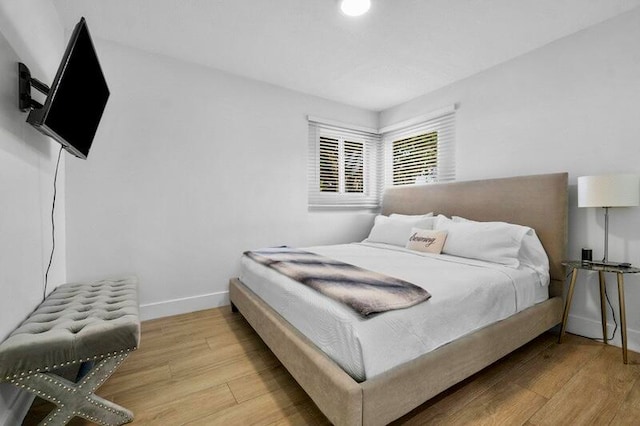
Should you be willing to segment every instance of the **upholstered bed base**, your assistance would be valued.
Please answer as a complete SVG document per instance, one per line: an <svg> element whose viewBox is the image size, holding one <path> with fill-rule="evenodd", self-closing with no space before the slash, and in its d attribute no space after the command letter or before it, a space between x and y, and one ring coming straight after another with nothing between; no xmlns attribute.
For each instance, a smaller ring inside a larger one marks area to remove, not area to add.
<svg viewBox="0 0 640 426"><path fill-rule="evenodd" d="M444 390L486 367L559 323L561 319L563 303L561 297L555 297L525 310L509 318L484 328L364 382L359 383L354 380L309 340L264 302L238 279L230 279L230 298L233 304L247 320L273 352L331 422L337 425L384 425L408 412Z"/></svg>
<svg viewBox="0 0 640 426"><path fill-rule="evenodd" d="M231 302L242 314L330 421L337 425L382 425L400 417L444 390L486 367L561 322L563 306L562 291L564 272L561 264L566 251L567 223L567 173L555 174L394 188L385 192L382 209L383 214L397 213L416 214L432 211L450 216L456 215L479 221L503 221L529 226L535 229L549 257L551 281L549 292L551 298L506 319L490 325L361 383L356 382L326 355L247 287L237 278L231 278L229 293Z"/></svg>

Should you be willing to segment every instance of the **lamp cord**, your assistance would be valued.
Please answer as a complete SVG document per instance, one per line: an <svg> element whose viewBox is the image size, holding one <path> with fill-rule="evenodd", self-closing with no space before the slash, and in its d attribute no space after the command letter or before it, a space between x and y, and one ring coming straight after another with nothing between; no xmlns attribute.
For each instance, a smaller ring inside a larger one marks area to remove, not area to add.
<svg viewBox="0 0 640 426"><path fill-rule="evenodd" d="M612 335L608 340L611 341L615 336L615 334L618 328L618 324L616 319L615 312L609 299L609 297L607 292L606 283L604 287L605 297L608 305L611 311L613 319L615 326ZM603 339L598 339L601 340Z"/></svg>
<svg viewBox="0 0 640 426"><path fill-rule="evenodd" d="M604 287L605 298L607 302L608 306L611 311L613 319L615 326L613 332L611 336L606 339L611 342L614 338L618 328L618 324L616 318L615 312L613 308L608 295L606 283ZM593 340L601 342L604 342L604 339L600 338L587 336L577 334L575 335ZM567 280L571 276L572 272L569 272L565 278L565 284Z"/></svg>
<svg viewBox="0 0 640 426"><path fill-rule="evenodd" d="M58 154L55 171L53 185L53 197L51 213L52 237L52 246L48 264L47 268L46 268L43 293L43 300L46 298L48 282L48 276L52 263L55 250L55 216L54 216L56 200L57 190L57 179L58 175L59 167L63 146L61 146Z"/></svg>

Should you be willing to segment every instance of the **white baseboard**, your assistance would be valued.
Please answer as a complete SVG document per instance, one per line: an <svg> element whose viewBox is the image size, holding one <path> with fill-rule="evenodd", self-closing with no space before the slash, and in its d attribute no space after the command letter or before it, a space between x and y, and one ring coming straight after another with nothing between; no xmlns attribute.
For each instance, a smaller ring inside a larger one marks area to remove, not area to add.
<svg viewBox="0 0 640 426"><path fill-rule="evenodd" d="M2 390L3 395L6 399L11 401L6 410L0 409L0 426L13 426L22 424L23 421L35 397L34 395L28 392L19 390L18 388L10 387L7 383L7 387ZM11 394L14 395L12 400Z"/></svg>
<svg viewBox="0 0 640 426"><path fill-rule="evenodd" d="M228 305L229 301L228 291L220 292L194 296L164 301L151 303L140 305L140 316L141 320L147 320L186 313Z"/></svg>
<svg viewBox="0 0 640 426"><path fill-rule="evenodd" d="M575 315L570 314L567 323L567 332L591 338L602 339L602 326L599 319L596 320ZM635 352L640 352L640 332L627 327L627 349ZM620 319L616 317L618 324L618 328L613 340L607 343L615 346L622 347L621 334ZM610 337L614 330L615 326L610 319L607 322L607 336Z"/></svg>

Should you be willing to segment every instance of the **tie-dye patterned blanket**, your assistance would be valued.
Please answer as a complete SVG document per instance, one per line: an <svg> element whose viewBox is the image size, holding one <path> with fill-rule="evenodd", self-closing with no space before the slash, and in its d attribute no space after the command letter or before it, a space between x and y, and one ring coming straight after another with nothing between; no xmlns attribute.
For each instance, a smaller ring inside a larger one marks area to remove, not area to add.
<svg viewBox="0 0 640 426"><path fill-rule="evenodd" d="M244 252L246 256L295 280L310 287L324 295L349 306L364 317L377 313L409 307L426 300L432 297L427 291L411 283L379 273L367 270L313 253L286 247L279 247Z"/></svg>

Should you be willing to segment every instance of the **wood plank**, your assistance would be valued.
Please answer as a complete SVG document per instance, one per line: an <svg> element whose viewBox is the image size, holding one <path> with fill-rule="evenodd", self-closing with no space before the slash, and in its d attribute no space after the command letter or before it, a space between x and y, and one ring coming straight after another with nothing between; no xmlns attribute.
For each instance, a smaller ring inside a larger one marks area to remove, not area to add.
<svg viewBox="0 0 640 426"><path fill-rule="evenodd" d="M206 416L192 422L184 423L191 425L255 425L260 424L267 425L288 417L300 409L300 403L311 401L304 391L294 382L291 382L284 387L220 411L212 415Z"/></svg>
<svg viewBox="0 0 640 426"><path fill-rule="evenodd" d="M126 391L134 387L148 386L152 386L156 383L168 380L171 378L171 371L167 365L163 365L158 367L142 369L135 372L129 372L125 374L119 373L116 369L116 373L109 378L100 388L100 394L104 397L113 393Z"/></svg>
<svg viewBox="0 0 640 426"><path fill-rule="evenodd" d="M525 363L538 357L546 348L553 347L557 338L551 334L544 334L473 376L439 395L417 408L391 424L400 425L421 425L438 422L452 413L459 411L476 398L481 395L503 379L512 377Z"/></svg>
<svg viewBox="0 0 640 426"><path fill-rule="evenodd" d="M176 425L192 421L197 420L203 417L212 415L226 408L237 405L237 404L227 385L224 384L219 386L208 388L171 401L157 408L137 412L135 418L135 424L163 425Z"/></svg>
<svg viewBox="0 0 640 426"><path fill-rule="evenodd" d="M331 422L324 416L313 402L309 400L309 402L295 406L291 414L271 424L270 426L306 426L310 425L319 426L331 426Z"/></svg>
<svg viewBox="0 0 640 426"><path fill-rule="evenodd" d="M274 363L264 357L268 356L266 350L247 351L241 344L225 346L216 351L208 349L200 352L194 353L190 356L170 361L168 364L174 377L189 377L194 375L203 374L224 368L228 364L238 361L253 365L256 372L268 368Z"/></svg>
<svg viewBox="0 0 640 426"><path fill-rule="evenodd" d="M467 405L464 409L442 419L441 424L450 425L470 424L479 425L493 425L497 424L514 425L522 425L547 402L545 398L516 384L500 382L495 385Z"/></svg>
<svg viewBox="0 0 640 426"><path fill-rule="evenodd" d="M534 425L583 424L607 424L612 421L623 401L640 375L640 366L624 365L621 361L619 348L603 345L602 349L598 355L584 366L566 385L561 388L547 404L529 420Z"/></svg>
<svg viewBox="0 0 640 426"><path fill-rule="evenodd" d="M531 390L548 399L552 397L587 363L598 355L603 349L602 345L586 339L575 339L568 334L562 344L548 348L532 361L525 364L517 373L515 382L524 388Z"/></svg>
<svg viewBox="0 0 640 426"><path fill-rule="evenodd" d="M268 348L266 344L257 336L252 329L251 332L241 331L237 331L229 332L225 334L221 333L216 334L216 336L206 338L205 340L211 350L215 351L227 345L242 345L247 351L260 350L267 350Z"/></svg>
<svg viewBox="0 0 640 426"><path fill-rule="evenodd" d="M637 379L625 399L625 403L630 406L635 408L640 409L640 379Z"/></svg>
<svg viewBox="0 0 640 426"><path fill-rule="evenodd" d="M130 409L135 412L135 408L144 410L161 406L169 403L174 400L211 387L224 384L234 379L247 375L254 374L265 368L261 360L257 364L245 358L240 357L226 363L220 364L217 368L203 369L178 376L162 382L158 382L153 386L140 386L112 394L111 400Z"/></svg>
<svg viewBox="0 0 640 426"><path fill-rule="evenodd" d="M172 360L190 356L189 354L200 352L211 349L205 339L197 339L181 342L181 345L176 345L162 339L165 345L153 345L156 347L151 347L145 346L136 351L134 351L116 371L116 375L126 374L139 371L142 369L148 369L165 365Z"/></svg>
<svg viewBox="0 0 640 426"><path fill-rule="evenodd" d="M264 370L257 373L241 377L233 380L227 383L236 400L240 403L271 392L286 386L294 380L284 367L279 366Z"/></svg>
<svg viewBox="0 0 640 426"><path fill-rule="evenodd" d="M612 426L637 426L640 422L640 409L625 402L621 405L616 414L612 420L609 424Z"/></svg>
<svg viewBox="0 0 640 426"><path fill-rule="evenodd" d="M620 406L610 425L630 425L636 426L640 421L640 378L637 379L628 393L624 401Z"/></svg>
<svg viewBox="0 0 640 426"><path fill-rule="evenodd" d="M150 334L155 331L162 331L162 325L166 322L166 318L161 318L163 319L156 319L152 320L144 321L141 322L141 333L144 333L145 335Z"/></svg>

